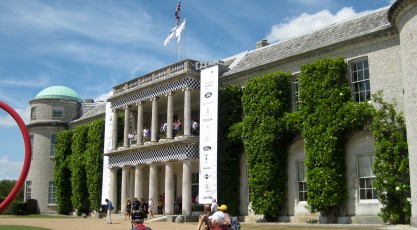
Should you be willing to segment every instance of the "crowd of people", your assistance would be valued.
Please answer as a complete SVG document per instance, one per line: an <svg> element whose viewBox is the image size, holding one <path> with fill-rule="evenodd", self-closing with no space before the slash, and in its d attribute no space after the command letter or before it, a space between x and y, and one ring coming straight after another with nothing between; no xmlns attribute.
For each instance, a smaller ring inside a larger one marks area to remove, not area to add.
<svg viewBox="0 0 417 230"><path fill-rule="evenodd" d="M197 230L239 230L240 226L236 218L231 216L228 211L227 205L223 204L219 206L217 203L216 199L212 199L212 203L204 205L204 210L203 214L199 216L199 218L197 226ZM144 225L144 220L149 213L149 218L154 218L154 210L155 204L151 198L147 203L145 203L143 197L140 202L136 196L132 203L130 199L126 202L125 211L125 221L130 220L132 224L132 229L143 230L151 230ZM111 219L111 211L113 208L112 202L106 198L107 208L107 224L112 224ZM157 214L163 214L164 194L159 197L157 205ZM193 192L193 204L198 202L198 196ZM181 196L176 196L179 198Z"/></svg>
<svg viewBox="0 0 417 230"><path fill-rule="evenodd" d="M182 121L178 119L174 122L173 127L173 131L174 137L180 135L180 134L182 130ZM129 147L133 145L133 144L137 142L138 135L136 130L134 131L130 130L128 134L128 143ZM147 142L151 140L151 129L150 129L146 126L145 126L142 132L142 138L143 142ZM194 135L198 135L199 133L199 127L198 122L194 119L193 118L191 125L191 134ZM162 135L167 133L167 124L166 122L161 125L158 135L157 136L159 140Z"/></svg>

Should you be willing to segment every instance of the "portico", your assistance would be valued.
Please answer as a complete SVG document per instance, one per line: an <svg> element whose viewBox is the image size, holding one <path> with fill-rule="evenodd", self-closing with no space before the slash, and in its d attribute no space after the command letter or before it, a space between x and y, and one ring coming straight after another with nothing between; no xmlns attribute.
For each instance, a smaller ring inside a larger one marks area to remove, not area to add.
<svg viewBox="0 0 417 230"><path fill-rule="evenodd" d="M103 155L108 156L109 184L109 197L113 202L118 211L123 212L128 199L132 200L135 196L148 202L151 198L156 205L160 196L164 194L164 214L169 215L174 214L174 204L177 196L182 198L182 215L191 215L192 209L191 195L192 197L193 174L198 175L198 162L199 154L198 149L199 137L192 135L191 124L193 120L199 120L199 99L200 76L199 71L195 70L195 61L185 60L114 87L113 94L108 100L111 104L111 121L107 121L106 128L111 130L111 141L108 147L109 151ZM181 129L174 131L174 123L181 120ZM134 133L134 140L129 140L129 132ZM164 131L160 130L164 125L168 128ZM123 114L123 119L118 118ZM123 125L119 124L123 120Z"/></svg>

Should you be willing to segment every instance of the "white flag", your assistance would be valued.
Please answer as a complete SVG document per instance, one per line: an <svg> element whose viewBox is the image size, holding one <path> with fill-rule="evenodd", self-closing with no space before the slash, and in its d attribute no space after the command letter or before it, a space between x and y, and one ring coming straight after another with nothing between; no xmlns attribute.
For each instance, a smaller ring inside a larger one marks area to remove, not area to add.
<svg viewBox="0 0 417 230"><path fill-rule="evenodd" d="M178 44L180 41L182 32L185 27L186 19L184 19L184 20L176 30L175 32L175 36L177 37L178 40L177 41Z"/></svg>
<svg viewBox="0 0 417 230"><path fill-rule="evenodd" d="M173 37L177 29L177 25L175 25L171 30L169 35L168 36L165 40L164 42L164 46L166 46Z"/></svg>

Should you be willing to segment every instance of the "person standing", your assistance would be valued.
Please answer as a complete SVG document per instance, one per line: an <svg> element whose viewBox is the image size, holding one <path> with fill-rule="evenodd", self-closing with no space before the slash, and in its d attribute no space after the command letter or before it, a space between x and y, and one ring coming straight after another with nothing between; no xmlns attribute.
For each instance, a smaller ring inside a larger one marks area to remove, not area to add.
<svg viewBox="0 0 417 230"><path fill-rule="evenodd" d="M132 205L131 200L129 199L126 204L125 213L125 222L128 218L129 221L131 219L131 215Z"/></svg>
<svg viewBox="0 0 417 230"><path fill-rule="evenodd" d="M153 212L154 208L154 203L152 197L148 202L148 208L150 216L149 218L154 218L154 210Z"/></svg>
<svg viewBox="0 0 417 230"><path fill-rule="evenodd" d="M133 212L138 211L139 211L140 206L140 202L137 197L134 197L134 200L132 205L133 207Z"/></svg>
<svg viewBox="0 0 417 230"><path fill-rule="evenodd" d="M211 213L217 212L218 210L218 205L215 198L213 198L212 201L211 209Z"/></svg>
<svg viewBox="0 0 417 230"><path fill-rule="evenodd" d="M107 204L107 224L112 224L111 217L111 213L113 209L113 205L111 201L109 199L105 199L105 201Z"/></svg>

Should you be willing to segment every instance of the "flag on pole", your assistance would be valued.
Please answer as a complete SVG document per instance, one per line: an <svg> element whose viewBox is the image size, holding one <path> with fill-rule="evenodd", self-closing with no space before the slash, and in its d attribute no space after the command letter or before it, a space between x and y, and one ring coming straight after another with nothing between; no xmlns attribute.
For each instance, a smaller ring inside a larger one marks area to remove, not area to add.
<svg viewBox="0 0 417 230"><path fill-rule="evenodd" d="M165 47L174 36L176 33L177 25L174 25L174 26L171 30L168 36L165 40L164 43L164 45Z"/></svg>
<svg viewBox="0 0 417 230"><path fill-rule="evenodd" d="M181 39L181 34L185 27L186 20L185 18L181 24L180 23L180 14L181 4L181 0L179 0L175 13L176 23L165 40L164 42L164 46L167 46L170 40L175 36L177 39L177 43L179 43Z"/></svg>
<svg viewBox="0 0 417 230"><path fill-rule="evenodd" d="M181 4L181 0L179 0L176 10L175 14L176 20L176 25L178 26L180 19L180 12Z"/></svg>
<svg viewBox="0 0 417 230"><path fill-rule="evenodd" d="M177 43L179 43L181 39L181 35L184 28L185 28L186 20L185 18L178 28L175 31L175 35L177 38Z"/></svg>

